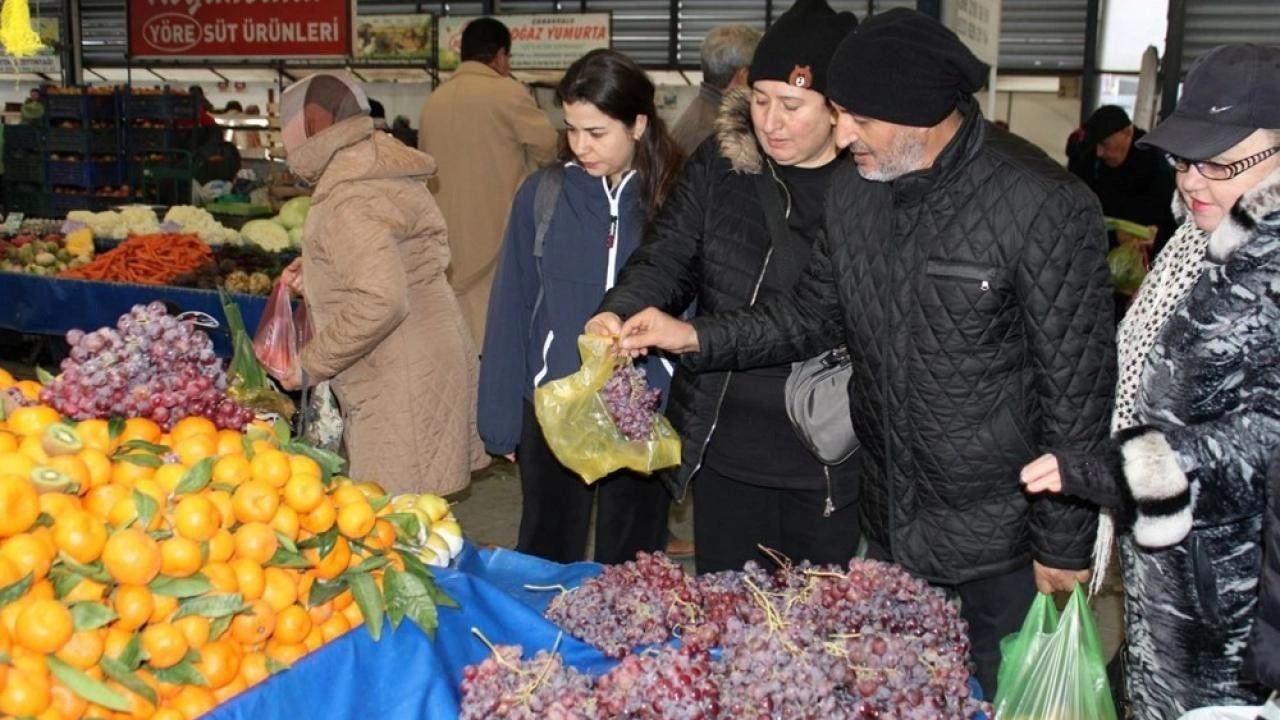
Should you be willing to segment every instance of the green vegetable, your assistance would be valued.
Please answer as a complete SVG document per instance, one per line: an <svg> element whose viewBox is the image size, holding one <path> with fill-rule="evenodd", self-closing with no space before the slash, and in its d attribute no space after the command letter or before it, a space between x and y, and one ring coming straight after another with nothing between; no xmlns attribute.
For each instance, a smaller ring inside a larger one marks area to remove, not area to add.
<svg viewBox="0 0 1280 720"><path fill-rule="evenodd" d="M240 236L242 241L270 251L281 251L290 248L290 241L288 231L280 225L270 220L262 219L248 221L241 229Z"/></svg>
<svg viewBox="0 0 1280 720"><path fill-rule="evenodd" d="M312 199L308 196L299 196L289 200L281 207L278 217L282 225L287 229L300 228L305 221Z"/></svg>

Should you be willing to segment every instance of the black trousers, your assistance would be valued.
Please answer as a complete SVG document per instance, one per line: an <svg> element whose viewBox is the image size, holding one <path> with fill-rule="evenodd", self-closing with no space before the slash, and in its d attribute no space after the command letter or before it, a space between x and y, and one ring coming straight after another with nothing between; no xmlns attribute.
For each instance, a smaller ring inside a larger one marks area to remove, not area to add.
<svg viewBox="0 0 1280 720"><path fill-rule="evenodd" d="M1022 567L1004 574L952 585L936 585L959 599L961 616L968 623L972 659L976 667L976 677L982 688L983 697L990 702L997 692L997 675L1001 658L999 643L1003 638L1020 630L1037 592L1032 564ZM885 549L874 543L868 543L867 557L888 562L892 561Z"/></svg>
<svg viewBox="0 0 1280 720"><path fill-rule="evenodd" d="M612 474L590 485L558 462L547 445L530 403L526 402L520 443L517 453L523 501L517 548L521 552L561 563L584 561L593 504L598 500L593 560L613 565L633 559L638 551L653 552L664 548L670 496L657 478L624 471Z"/></svg>
<svg viewBox="0 0 1280 720"><path fill-rule="evenodd" d="M846 565L856 553L860 537L857 503L849 503L837 509L828 517L823 516L827 493L825 489L794 490L763 487L734 480L708 467L702 467L693 483L694 509L695 564L699 573L741 569L748 560L757 560L767 569L774 566L759 549L761 545L778 551L795 562L807 559L813 563Z"/></svg>

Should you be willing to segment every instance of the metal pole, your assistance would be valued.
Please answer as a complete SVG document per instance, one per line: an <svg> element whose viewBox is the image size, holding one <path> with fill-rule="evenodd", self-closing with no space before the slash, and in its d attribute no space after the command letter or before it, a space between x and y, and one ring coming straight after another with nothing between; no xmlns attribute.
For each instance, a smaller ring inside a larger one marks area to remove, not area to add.
<svg viewBox="0 0 1280 720"><path fill-rule="evenodd" d="M1163 119L1173 112L1177 102L1178 89L1181 79L1181 71L1183 60L1183 46L1185 30L1186 0L1169 0L1168 21L1164 56L1162 61L1161 84L1161 100L1160 117Z"/></svg>
<svg viewBox="0 0 1280 720"><path fill-rule="evenodd" d="M940 21L942 20L942 4L941 0L917 0L916 9L921 13Z"/></svg>
<svg viewBox="0 0 1280 720"><path fill-rule="evenodd" d="M64 38L65 49L62 54L63 64L63 84L69 86L80 85L84 82L82 36L80 19L80 0L63 0L63 10L66 21L66 34Z"/></svg>
<svg viewBox="0 0 1280 720"><path fill-rule="evenodd" d="M678 67L679 33L679 0L671 0L669 4L669 23L667 67L673 69Z"/></svg>
<svg viewBox="0 0 1280 720"><path fill-rule="evenodd" d="M1086 29L1081 86L1080 125L1082 125L1097 107L1099 96L1100 75L1098 71L1098 52L1101 0L1088 0L1086 14Z"/></svg>

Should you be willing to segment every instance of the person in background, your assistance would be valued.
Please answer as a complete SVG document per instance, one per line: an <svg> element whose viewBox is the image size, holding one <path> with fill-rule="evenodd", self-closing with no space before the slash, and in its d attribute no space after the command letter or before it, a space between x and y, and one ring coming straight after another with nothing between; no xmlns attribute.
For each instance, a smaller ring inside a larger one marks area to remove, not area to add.
<svg viewBox="0 0 1280 720"><path fill-rule="evenodd" d="M1180 205L1198 232L1178 232L1139 291L1140 316L1126 316L1119 338L1121 363L1112 439L1095 453L1053 450L1024 469L1021 477L1029 492L1060 492L1110 507L1120 539L1131 716L1144 720L1175 718L1191 709L1215 705L1256 705L1266 696L1260 687L1242 680L1242 653L1257 612L1267 462L1280 448L1280 157L1280 49L1239 45L1214 48L1191 67L1175 112L1140 142L1169 154L1175 169ZM1095 561L1102 568L1109 554L1109 538L1102 536Z"/></svg>
<svg viewBox="0 0 1280 720"><path fill-rule="evenodd" d="M485 336L486 309L503 236L504 224L517 188L526 175L555 157L557 135L549 120L526 89L510 76L511 35L507 27L495 18L482 18L471 21L462 32L460 54L462 62L447 81L433 91L423 107L419 127L419 148L435 158L440 167L434 192L448 226L452 261L448 277L458 296L471 333L478 344Z"/></svg>
<svg viewBox="0 0 1280 720"><path fill-rule="evenodd" d="M656 112L653 83L633 60L614 50L594 50L572 64L557 89L557 102L563 107L568 133L560 154L561 166L541 170L522 184L511 211L490 303L479 387L479 429L489 453L517 457L523 501L517 550L559 562L583 561L593 505L598 501L593 560L604 564L633 560L638 551L653 552L664 547L669 497L659 480L629 471L618 471L589 486L559 463L549 449L531 405L534 388L576 372L581 367L576 339L628 256L640 246L647 225L669 194L683 157ZM537 216L539 186L551 172L559 174L562 184L549 218L542 257L535 256L536 228L547 220ZM671 369L655 358L643 363L649 384L666 392Z"/></svg>
<svg viewBox="0 0 1280 720"><path fill-rule="evenodd" d="M315 187L306 223L301 258L287 269L282 279L305 298L314 326L314 335L300 350L298 367L281 382L288 389L329 379L343 411L345 442L352 476L379 482L391 493L453 493L468 487L471 472L489 463L475 430L476 353L445 272L448 261L446 226L425 183L436 168L431 158L373 129L365 94L353 78L345 73L315 74L286 88L281 101L282 134L291 171Z"/></svg>
<svg viewBox="0 0 1280 720"><path fill-rule="evenodd" d="M715 121L718 116L723 95L728 89L746 86L749 66L761 37L760 31L745 25L721 25L711 29L703 40L700 49L700 61L703 78L698 94L684 111L672 128L672 135L687 155L691 156L700 144L714 132Z"/></svg>
<svg viewBox="0 0 1280 720"><path fill-rule="evenodd" d="M390 132L390 127L387 122L385 107L378 101L370 98L369 102L370 106L370 116L373 122L375 129L386 132Z"/></svg>
<svg viewBox="0 0 1280 720"><path fill-rule="evenodd" d="M409 119L405 116L399 114L393 121L390 133L407 146L415 148L418 147L418 132L411 127Z"/></svg>
<svg viewBox="0 0 1280 720"><path fill-rule="evenodd" d="M1170 208L1175 189L1172 170L1158 149L1140 146L1146 131L1135 127L1126 112L1118 106L1108 105L1097 109L1085 123L1085 146L1094 148L1094 162L1085 165L1081 177L1098 196L1105 216L1129 221L1141 225L1154 227L1157 231L1151 248L1153 256L1157 255L1177 227ZM1137 239L1117 236L1117 242L1132 241Z"/></svg>
<svg viewBox="0 0 1280 720"><path fill-rule="evenodd" d="M853 361L849 393L852 423L864 452L859 507L869 558L891 561L959 596L983 695L995 695L1000 640L1019 629L1037 591L1070 590L1088 574L1097 508L1074 498L1026 496L1019 482L1019 469L1050 447L1092 448L1106 439L1115 361L1104 227L1098 202L1086 186L1029 142L990 127L973 96L988 78L988 70L949 28L914 10L896 8L870 17L840 43L832 60L826 95L838 111L837 142L854 156L835 172L826 203L826 238L817 243L795 288L747 309L681 322L651 307L629 317L622 329L622 348L637 353L650 346L681 354L691 370L750 368L802 360L844 342Z"/></svg>
<svg viewBox="0 0 1280 720"><path fill-rule="evenodd" d="M220 114L227 115L238 115L243 114L243 107L238 101L232 100L227 102Z"/></svg>

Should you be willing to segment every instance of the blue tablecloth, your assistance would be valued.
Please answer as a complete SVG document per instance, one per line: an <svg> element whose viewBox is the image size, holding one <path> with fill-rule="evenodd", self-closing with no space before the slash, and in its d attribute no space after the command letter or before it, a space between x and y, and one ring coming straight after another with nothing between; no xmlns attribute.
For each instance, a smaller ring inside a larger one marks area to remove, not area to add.
<svg viewBox="0 0 1280 720"><path fill-rule="evenodd" d="M305 717L309 720L376 718L383 720L445 720L458 717L462 669L489 656L490 650L470 632L476 627L494 644L521 644L527 657L558 642L566 663L592 674L604 673L617 663L593 648L564 634L541 616L556 591L529 591L526 586L575 586L601 570L595 563L556 564L507 550L476 550L469 545L452 569L436 569L437 582L461 607L439 609L439 628L433 643L408 619L393 633L388 623L380 642L374 643L364 628L348 633L296 663L293 668L244 693L204 717L216 720L260 720L264 718Z"/></svg>
<svg viewBox="0 0 1280 720"><path fill-rule="evenodd" d="M0 272L0 328L33 334L62 335L73 327L89 331L105 326L111 326L134 305L158 301L169 301L184 311L206 312L225 327L209 332L218 355L230 357L232 349L218 295L215 291L172 287L53 278L21 273ZM266 297L230 294L241 310L246 327L251 333L256 328L266 305Z"/></svg>

